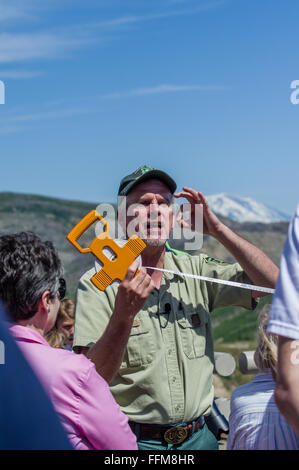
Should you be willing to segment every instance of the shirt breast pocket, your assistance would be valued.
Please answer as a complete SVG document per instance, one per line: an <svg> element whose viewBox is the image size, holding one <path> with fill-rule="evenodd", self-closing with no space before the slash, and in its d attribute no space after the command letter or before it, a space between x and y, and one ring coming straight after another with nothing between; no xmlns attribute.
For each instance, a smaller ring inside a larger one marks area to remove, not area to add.
<svg viewBox="0 0 299 470"><path fill-rule="evenodd" d="M132 327L124 357L121 365L121 369L130 368L134 368L142 366L150 363L153 361L154 353L154 348L153 344L152 335L149 326L137 319L135 319Z"/></svg>
<svg viewBox="0 0 299 470"><path fill-rule="evenodd" d="M179 328L182 348L186 356L190 359L198 358L205 355L206 345L206 336L208 319L207 316L207 312L201 307L195 308L192 306L183 306L182 310L178 314L177 320Z"/></svg>

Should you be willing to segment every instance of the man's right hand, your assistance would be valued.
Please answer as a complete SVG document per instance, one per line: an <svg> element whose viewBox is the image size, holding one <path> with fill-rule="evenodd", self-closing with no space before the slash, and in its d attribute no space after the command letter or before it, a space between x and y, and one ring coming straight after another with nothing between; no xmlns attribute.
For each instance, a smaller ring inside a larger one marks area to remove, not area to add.
<svg viewBox="0 0 299 470"><path fill-rule="evenodd" d="M119 369L130 334L134 317L143 306L154 287L153 283L145 268L141 268L137 275L134 276L140 264L135 260L129 268L125 277L118 287L118 292L115 301L114 311L104 333L94 346L90 348L86 356L93 361L99 374L100 374L109 384Z"/></svg>
<svg viewBox="0 0 299 470"><path fill-rule="evenodd" d="M129 319L133 320L136 315L141 309L145 303L148 297L154 288L154 284L151 278L147 273L145 268L141 268L136 277L135 274L139 266L138 260L135 260L129 268L125 277L118 287L118 292L115 301L114 314L127 320Z"/></svg>

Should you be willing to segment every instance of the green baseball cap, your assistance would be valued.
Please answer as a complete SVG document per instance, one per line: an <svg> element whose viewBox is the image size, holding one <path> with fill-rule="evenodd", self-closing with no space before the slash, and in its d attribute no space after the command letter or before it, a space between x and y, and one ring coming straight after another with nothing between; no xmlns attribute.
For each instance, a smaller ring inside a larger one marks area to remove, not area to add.
<svg viewBox="0 0 299 470"><path fill-rule="evenodd" d="M140 167L132 173L126 176L121 180L118 192L118 196L125 196L136 186L141 183L150 179L157 179L161 181L168 186L172 193L174 193L177 187L175 181L166 173L160 170L154 168L150 166L145 165Z"/></svg>

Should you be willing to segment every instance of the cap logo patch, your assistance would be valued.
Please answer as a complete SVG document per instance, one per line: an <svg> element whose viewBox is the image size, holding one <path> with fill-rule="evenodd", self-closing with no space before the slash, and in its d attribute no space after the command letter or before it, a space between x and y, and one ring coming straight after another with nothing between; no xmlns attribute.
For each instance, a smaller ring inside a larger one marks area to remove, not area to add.
<svg viewBox="0 0 299 470"><path fill-rule="evenodd" d="M153 170L153 168L149 166L143 166L145 167L141 167L138 171L137 169L136 173L141 172L142 175L148 172L149 171Z"/></svg>

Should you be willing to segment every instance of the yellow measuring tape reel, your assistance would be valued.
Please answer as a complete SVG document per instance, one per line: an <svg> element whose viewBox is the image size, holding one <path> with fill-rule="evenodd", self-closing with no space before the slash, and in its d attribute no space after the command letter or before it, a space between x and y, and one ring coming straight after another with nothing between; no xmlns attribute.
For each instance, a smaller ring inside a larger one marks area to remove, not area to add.
<svg viewBox="0 0 299 470"><path fill-rule="evenodd" d="M123 246L119 246L109 235L109 224L95 209L86 215L69 233L66 238L71 242L80 253L92 253L101 263L102 267L90 280L99 290L104 291L113 281L118 280L122 281L127 272L128 268L146 247L145 243L136 235L131 236ZM104 226L104 231L93 240L87 248L83 248L78 244L78 240L89 227L99 219ZM103 250L108 249L116 256L112 259L109 259Z"/></svg>

